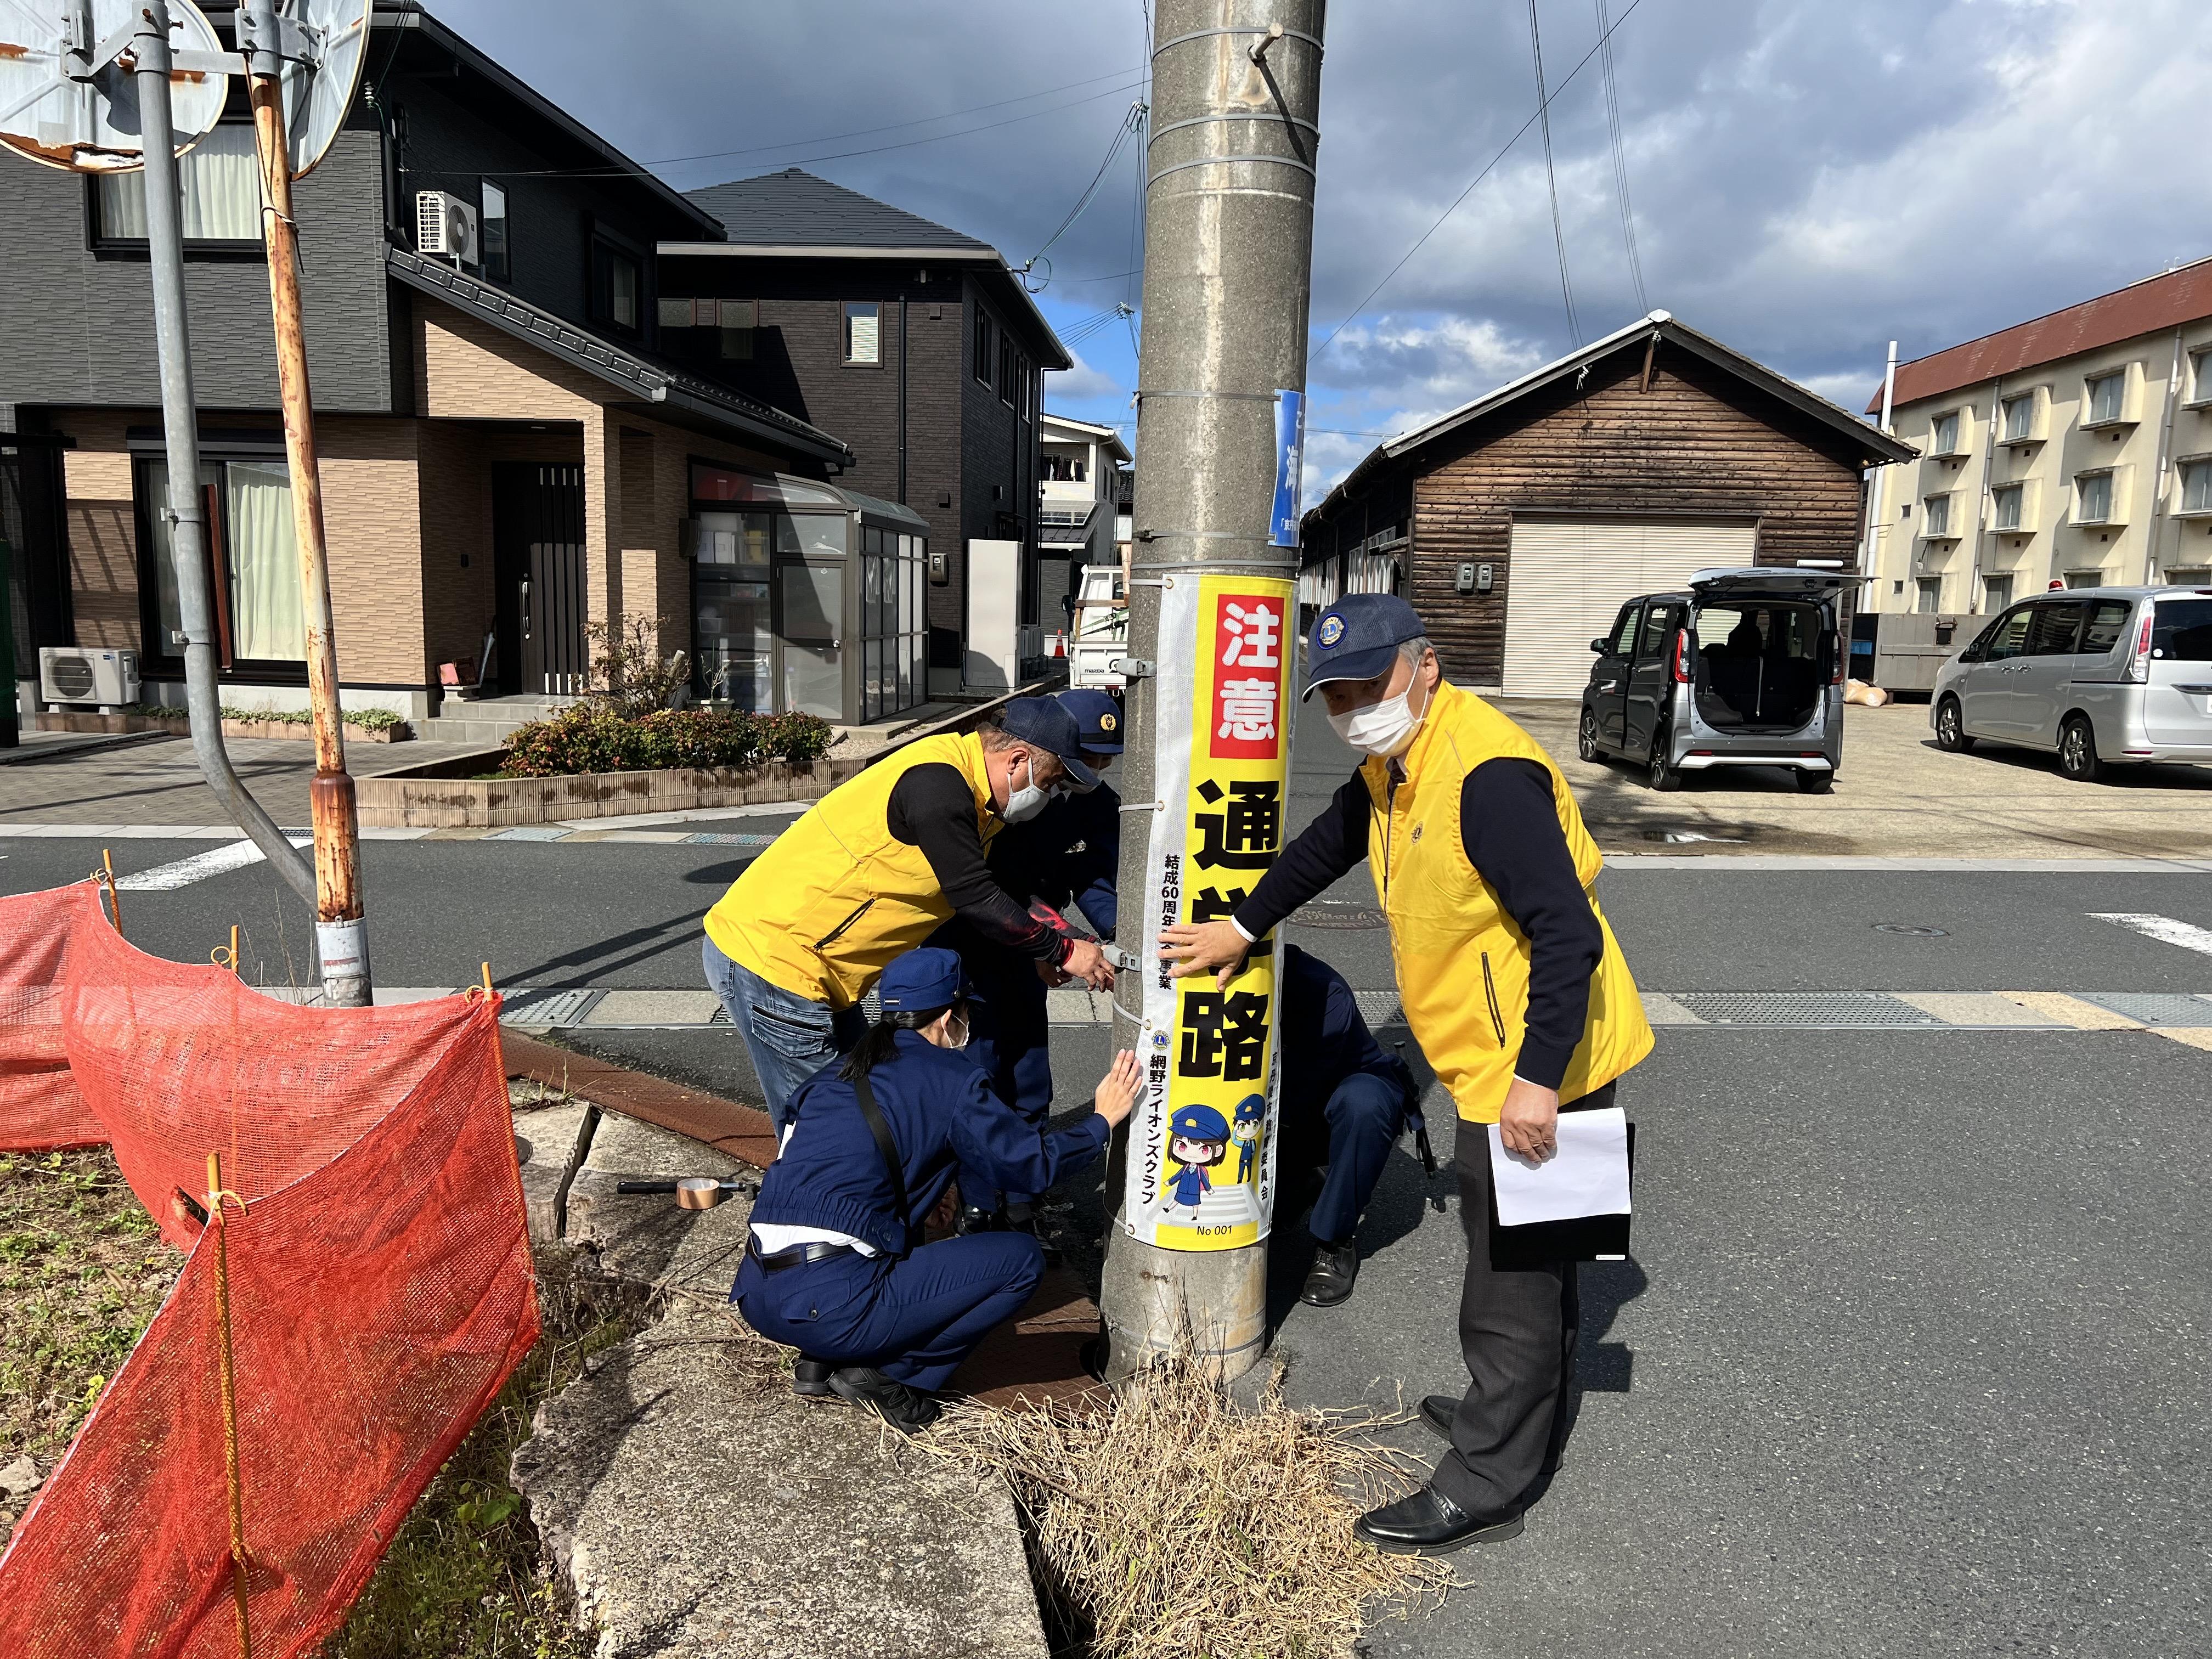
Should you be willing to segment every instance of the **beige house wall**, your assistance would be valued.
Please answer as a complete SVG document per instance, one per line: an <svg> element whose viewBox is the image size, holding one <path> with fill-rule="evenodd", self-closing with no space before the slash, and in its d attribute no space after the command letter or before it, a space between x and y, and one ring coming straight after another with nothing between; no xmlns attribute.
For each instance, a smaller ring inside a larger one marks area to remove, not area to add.
<svg viewBox="0 0 2212 1659"><path fill-rule="evenodd" d="M2212 374L2192 374L2191 354L2212 349L2212 317L2179 330L2179 368L2176 373L2176 331L2161 331L1894 409L1894 434L1923 450L1920 459L1881 469L1870 569L1874 578L1865 609L1893 613L1915 609L1920 578L1941 579L1940 611L1954 616L1985 611L1987 575L2010 575L2013 599L2093 573L2102 586L2136 585L2212 562L2212 519L2180 517L2180 461L2212 454ZM2075 480L2085 471L2113 468L2115 524L2078 523ZM2085 427L2088 381L2113 371L2129 377L2122 422ZM2037 438L2008 443L2002 436L2002 403L2022 394L2038 398ZM1994 489L2024 483L2028 521L2020 531L1996 531ZM1936 422L1954 409L1960 412L1960 457L1929 454ZM1948 491L1954 540L1926 538L1926 499Z"/></svg>

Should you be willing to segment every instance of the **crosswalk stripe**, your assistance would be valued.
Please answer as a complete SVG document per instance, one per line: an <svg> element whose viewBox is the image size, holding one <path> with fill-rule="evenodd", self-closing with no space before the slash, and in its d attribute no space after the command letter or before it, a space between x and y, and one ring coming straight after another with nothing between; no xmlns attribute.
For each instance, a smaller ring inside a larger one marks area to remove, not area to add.
<svg viewBox="0 0 2212 1659"><path fill-rule="evenodd" d="M2154 913L2089 913L2093 919L2102 920L2158 940L2207 955L2212 955L2212 930Z"/></svg>
<svg viewBox="0 0 2212 1659"><path fill-rule="evenodd" d="M174 890L210 878L263 861L265 854L251 840L241 840L118 879L116 884L119 890L138 892ZM307 845L306 838L294 837L294 846Z"/></svg>

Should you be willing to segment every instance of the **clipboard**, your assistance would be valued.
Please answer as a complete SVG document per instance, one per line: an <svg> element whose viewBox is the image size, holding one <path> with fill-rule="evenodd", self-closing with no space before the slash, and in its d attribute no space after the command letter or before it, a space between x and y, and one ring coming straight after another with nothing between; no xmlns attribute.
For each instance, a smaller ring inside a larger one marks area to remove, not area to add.
<svg viewBox="0 0 2212 1659"><path fill-rule="evenodd" d="M1583 1261L1629 1255L1632 1213L1597 1215L1505 1228L1498 1222L1494 1182L1489 1188L1489 1240L1492 1271L1503 1272L1540 1270L1563 1261ZM1628 1173L1632 1193L1638 1127L1632 1120L1626 1122Z"/></svg>

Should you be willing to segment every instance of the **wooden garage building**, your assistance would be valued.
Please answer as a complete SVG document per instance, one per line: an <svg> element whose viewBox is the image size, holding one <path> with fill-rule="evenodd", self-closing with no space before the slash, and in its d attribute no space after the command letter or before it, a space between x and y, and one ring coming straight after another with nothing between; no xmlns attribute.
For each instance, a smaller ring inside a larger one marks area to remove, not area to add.
<svg viewBox="0 0 2212 1659"><path fill-rule="evenodd" d="M1349 591L1400 592L1420 610L1450 678L1474 689L1527 696L1577 696L1589 677L1589 641L1608 629L1623 599L1679 586L1698 568L1758 563L1856 568L1867 467L1917 453L1857 417L1659 311L1373 451L1302 521L1300 600L1319 606Z"/></svg>

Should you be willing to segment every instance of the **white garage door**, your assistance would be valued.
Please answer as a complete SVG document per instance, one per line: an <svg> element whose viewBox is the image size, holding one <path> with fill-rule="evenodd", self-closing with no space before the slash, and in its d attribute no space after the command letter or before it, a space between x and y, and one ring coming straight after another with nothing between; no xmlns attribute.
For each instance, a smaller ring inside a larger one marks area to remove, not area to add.
<svg viewBox="0 0 2212 1659"><path fill-rule="evenodd" d="M1681 587L1698 568L1753 564L1757 536L1752 520L1523 518L1514 522L1511 532L1504 674L1504 695L1534 697L1577 697L1589 678L1591 639L1608 633L1622 602L1638 594Z"/></svg>

